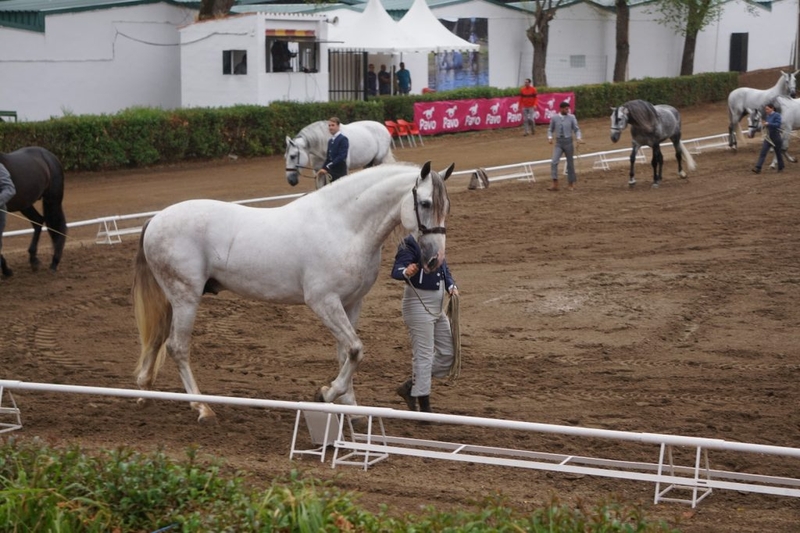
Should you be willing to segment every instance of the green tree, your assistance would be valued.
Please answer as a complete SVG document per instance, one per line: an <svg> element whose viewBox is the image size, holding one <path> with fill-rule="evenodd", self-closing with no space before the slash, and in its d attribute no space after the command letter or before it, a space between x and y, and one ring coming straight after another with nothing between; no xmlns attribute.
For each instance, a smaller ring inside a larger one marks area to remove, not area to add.
<svg viewBox="0 0 800 533"><path fill-rule="evenodd" d="M226 17L229 13L231 8L235 2L235 0L201 0L201 6L198 17L198 20L203 20Z"/></svg>
<svg viewBox="0 0 800 533"><path fill-rule="evenodd" d="M684 47L682 57L680 73L681 76L693 74L696 43L698 33L715 20L719 18L724 0L659 0L657 8L662 17L659 22L674 29L680 34L684 36Z"/></svg>
<svg viewBox="0 0 800 533"><path fill-rule="evenodd" d="M530 2L526 2L526 6L533 15L533 21L530 27L526 31L526 35L533 47L532 79L534 86L547 86L546 66L547 52L549 36L549 24L555 17L555 13L562 0L533 0Z"/></svg>

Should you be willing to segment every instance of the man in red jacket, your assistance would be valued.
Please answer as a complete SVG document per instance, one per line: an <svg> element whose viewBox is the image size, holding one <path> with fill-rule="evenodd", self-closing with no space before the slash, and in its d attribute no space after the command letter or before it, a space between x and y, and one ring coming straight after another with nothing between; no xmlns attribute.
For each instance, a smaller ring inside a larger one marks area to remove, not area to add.
<svg viewBox="0 0 800 533"><path fill-rule="evenodd" d="M520 91L520 105L522 109L523 118L524 136L535 133L534 129L535 125L535 115L537 103L537 89L533 86L530 78L526 78L523 86Z"/></svg>

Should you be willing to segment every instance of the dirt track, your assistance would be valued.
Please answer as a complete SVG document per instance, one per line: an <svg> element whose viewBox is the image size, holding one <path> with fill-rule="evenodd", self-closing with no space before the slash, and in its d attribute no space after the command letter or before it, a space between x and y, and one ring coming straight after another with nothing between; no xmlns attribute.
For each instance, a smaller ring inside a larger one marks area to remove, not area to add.
<svg viewBox="0 0 800 533"><path fill-rule="evenodd" d="M630 191L623 165L603 173L580 163L578 191L546 192L547 172L537 171L536 183L511 181L493 184L487 191L467 191L465 178L448 183L453 206L448 225L448 259L462 293L462 326L465 361L461 380L453 387L435 384L432 400L437 411L565 425L685 435L794 447L800 444L798 326L800 322L800 230L800 168L790 164L784 174L751 175L757 144L740 144L740 152L716 151L696 155L698 168L687 181L678 179L671 149L665 153L665 178L661 189L649 189L649 165L637 166L639 185ZM426 504L455 508L499 490L523 509L545 503L554 495L567 502L594 502L613 496L638 503L686 531L797 531L800 503L794 499L718 490L694 510L679 504L652 505L652 484L397 457L364 472L354 468L331 469L311 459L288 461L293 412L218 407L219 425L200 427L186 404L161 403L141 411L129 400L22 392L14 394L24 413L25 437L42 436L56 443L79 442L91 448L128 444L146 450L162 447L177 454L193 443L266 481L297 468L360 492L370 509L385 502L393 512L416 512ZM93 227L72 232L59 274L31 273L25 267L26 238L7 238L4 250L17 276L0 284L5 326L0 332L0 359L7 379L130 388L138 345L128 293L135 237L113 246L95 245ZM336 372L332 338L307 308L262 304L226 294L206 298L195 327L193 366L203 393L304 401ZM281 157L68 177L66 211L70 221L159 209L185 198L206 197L234 200L311 190L311 179L292 190L283 177ZM355 380L361 404L402 408L393 391L410 370L408 342L400 314L400 286L387 276L394 244L389 242L382 275L367 298L359 329L367 356ZM425 147L396 150L397 158L464 169L548 158L550 149L540 128L532 139L512 130L427 139ZM657 450L605 441L521 435L473 428L389 422L390 434L586 455L656 459ZM768 472L800 478L800 463L756 455L711 453L712 468ZM684 138L722 133L727 129L723 105L683 110ZM611 149L607 119L580 121L586 140L582 153ZM174 365L168 360L158 382L159 390L182 391ZM8 230L25 226L13 221Z"/></svg>

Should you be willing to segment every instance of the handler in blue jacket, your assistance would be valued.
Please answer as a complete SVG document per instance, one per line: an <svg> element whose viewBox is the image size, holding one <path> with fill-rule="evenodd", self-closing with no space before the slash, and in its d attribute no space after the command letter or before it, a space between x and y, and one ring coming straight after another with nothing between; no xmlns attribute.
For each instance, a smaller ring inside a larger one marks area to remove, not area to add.
<svg viewBox="0 0 800 533"><path fill-rule="evenodd" d="M432 377L443 378L447 376L454 357L454 349L450 323L445 312L445 290L451 294L459 294L455 282L445 261L436 272L427 273L420 267L421 259L421 250L413 235L408 235L399 246L391 273L392 278L406 281L403 299L402 309L404 321L408 328L412 347L412 377L396 389L397 393L403 398L410 410L417 411L417 403L421 412L431 412L430 397Z"/></svg>
<svg viewBox="0 0 800 533"><path fill-rule="evenodd" d="M758 160L752 170L756 174L760 173L766 157L770 150L774 148L778 165L777 171L782 172L784 168L784 163L782 155L782 143L781 132L782 118L780 113L776 112L774 104L769 103L765 105L766 118L762 123L767 129L767 136L763 142L761 151Z"/></svg>
<svg viewBox="0 0 800 533"><path fill-rule="evenodd" d="M339 117L331 117L328 121L328 129L332 136L328 143L326 158L322 168L316 174L320 176L325 173L329 174L331 182L335 181L348 173L347 161L349 150L349 140L340 131L341 123Z"/></svg>

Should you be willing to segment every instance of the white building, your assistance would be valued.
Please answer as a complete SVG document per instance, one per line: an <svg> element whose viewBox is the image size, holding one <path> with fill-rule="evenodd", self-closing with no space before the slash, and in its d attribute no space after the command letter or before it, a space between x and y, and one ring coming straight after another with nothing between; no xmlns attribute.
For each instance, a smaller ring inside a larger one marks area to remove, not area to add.
<svg viewBox="0 0 800 533"><path fill-rule="evenodd" d="M275 100L287 100L303 102L328 100L328 59L321 41L325 41L327 36L327 18L320 15L305 15L249 13L194 23L180 29L181 54L180 59L181 105L185 107L224 107L236 104L249 104L266 105Z"/></svg>
<svg viewBox="0 0 800 533"><path fill-rule="evenodd" d="M332 81L341 79L341 67L328 64L327 28L336 22L360 17L359 9L341 4L310 4L239 6L234 11L262 11L194 24L199 3L174 0L5 0L0 3L0 110L17 111L20 120L39 120L71 114L114 113L132 106L175 108L182 106L225 106L238 103L265 104L275 100L314 101L337 99ZM744 0L726 1L721 16L698 35L694 72L728 71L733 64L752 70L796 63L798 0L779 0L752 3ZM559 8L550 28L547 68L549 86L558 87L611 81L614 68L616 21L612 0L573 0ZM505 5L492 0L428 0L429 9L440 19L485 19L488 30L488 84L495 87L517 87L531 72L533 49L524 32L532 23L528 2ZM628 79L676 76L679 72L684 38L659 22L652 3L639 3L631 7ZM428 52L365 51L356 78L364 61L396 67L402 60L411 72L414 95L427 86L429 62ZM280 40L289 41L291 70L274 71L270 46ZM413 0L381 0L396 20L411 6ZM245 51L248 57L246 77L234 73ZM298 32L290 39L280 39L287 32Z"/></svg>
<svg viewBox="0 0 800 533"><path fill-rule="evenodd" d="M17 111L19 120L40 120L67 115L114 113L131 106L179 107L181 103L180 52L177 28L195 20L197 10L172 2L151 3L146 0L100 4L93 0L67 0L56 2L33 0L7 0L0 3L0 109Z"/></svg>

